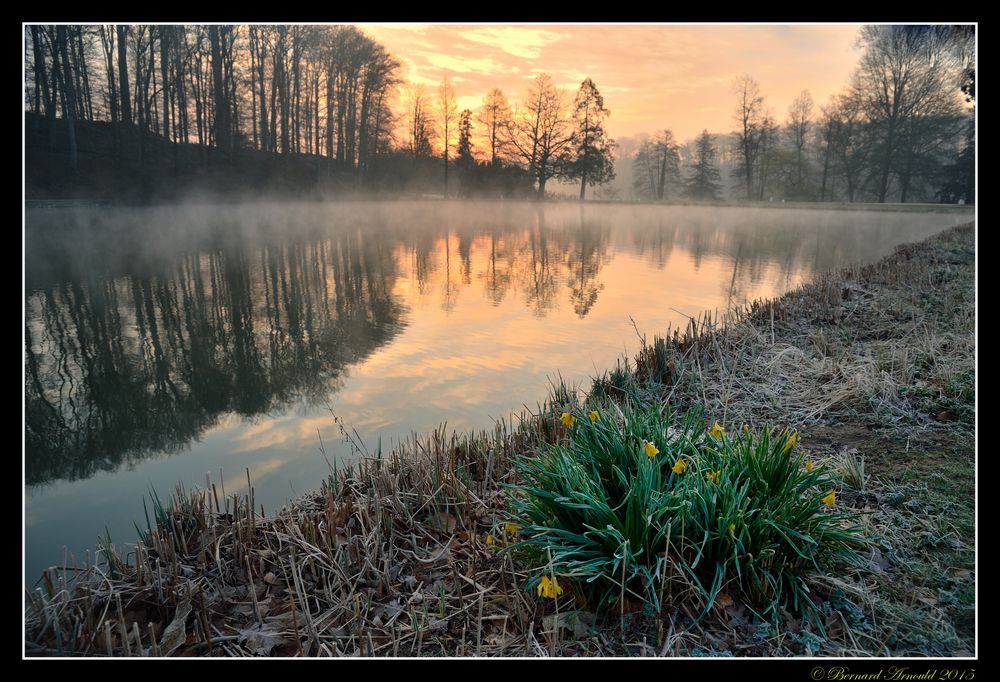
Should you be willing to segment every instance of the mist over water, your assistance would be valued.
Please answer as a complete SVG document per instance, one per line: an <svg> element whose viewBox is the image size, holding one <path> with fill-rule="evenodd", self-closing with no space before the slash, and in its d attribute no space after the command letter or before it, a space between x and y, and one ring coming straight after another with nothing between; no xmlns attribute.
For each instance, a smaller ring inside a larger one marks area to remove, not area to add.
<svg viewBox="0 0 1000 682"><path fill-rule="evenodd" d="M446 423L450 429L480 429L542 400L556 376L581 384L639 345L632 322L647 336L684 323L686 316L781 294L822 270L880 258L901 243L915 241L964 220L958 214L837 210L440 202L260 203L233 205L27 210L24 368L26 573L29 589L43 567L62 561L63 544L80 559L106 526L117 545L136 540L132 522L143 519L142 498L152 486L163 498L178 483L204 486L206 470L231 493L244 488L249 467L258 501L269 512L320 483L329 471L319 444L331 461L355 457L333 415L372 451Z"/></svg>

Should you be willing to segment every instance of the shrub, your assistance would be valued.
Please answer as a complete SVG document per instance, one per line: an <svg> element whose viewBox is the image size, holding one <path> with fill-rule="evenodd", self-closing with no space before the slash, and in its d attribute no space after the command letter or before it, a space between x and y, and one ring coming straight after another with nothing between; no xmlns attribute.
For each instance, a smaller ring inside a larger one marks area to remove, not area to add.
<svg viewBox="0 0 1000 682"><path fill-rule="evenodd" d="M594 421L586 412L565 414L560 425L565 435L534 458L518 463L523 484L509 487L516 522L521 528L519 542L512 547L524 549L550 575L566 578L587 601L606 607L626 594L641 598L659 611L665 581L681 579L696 587L705 612L723 589L760 606L773 617L782 606L813 616L807 579L834 559L856 560L861 535L850 514L835 512L833 479L825 467L807 467L796 446L797 435L772 429L725 434L718 425L706 431L701 409L690 410L681 421L664 405L637 406L629 401L600 413Z"/></svg>

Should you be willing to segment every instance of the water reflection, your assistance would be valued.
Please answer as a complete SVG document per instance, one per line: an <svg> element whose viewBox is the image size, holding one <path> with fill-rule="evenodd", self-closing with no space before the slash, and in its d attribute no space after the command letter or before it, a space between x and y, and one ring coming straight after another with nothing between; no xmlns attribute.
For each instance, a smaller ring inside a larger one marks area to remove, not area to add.
<svg viewBox="0 0 1000 682"><path fill-rule="evenodd" d="M328 240L272 243L249 249L237 241L216 251L187 253L172 263L161 261L122 277L73 279L32 293L26 302L26 484L35 484L58 478L80 478L155 454L176 452L229 412L246 417L280 410L295 400L320 401L337 387L345 367L359 361L400 332L402 307L391 293L396 274L396 261L384 244L349 230Z"/></svg>
<svg viewBox="0 0 1000 682"><path fill-rule="evenodd" d="M244 417L280 413L294 403L320 404L341 386L345 370L401 334L413 305L432 300L450 317L473 312L476 296L498 308L513 290L529 315L542 319L565 305L582 321L591 313L608 287L627 292L637 286L636 278L651 278L664 300L635 300L624 315L662 308L727 306L792 286L813 271L880 254L892 244L916 238L954 220L941 215L793 211L487 205L395 204L337 207L301 205L161 209L44 211L29 214L25 343L26 484L78 478L184 448L229 413ZM606 272L619 251L648 264L646 268ZM718 273L703 272L706 257L719 264ZM442 356L459 354L458 346L433 349ZM491 324L477 315L469 315L468 325Z"/></svg>

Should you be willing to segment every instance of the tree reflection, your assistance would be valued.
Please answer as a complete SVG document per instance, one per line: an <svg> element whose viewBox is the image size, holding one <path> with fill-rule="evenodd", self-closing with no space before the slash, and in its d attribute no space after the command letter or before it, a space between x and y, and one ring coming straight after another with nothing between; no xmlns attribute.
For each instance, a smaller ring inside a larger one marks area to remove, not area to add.
<svg viewBox="0 0 1000 682"><path fill-rule="evenodd" d="M150 456L180 450L229 411L248 417L281 408L298 399L316 403L335 389L345 367L360 360L394 336L400 328L401 306L391 296L397 268L389 248L354 231L325 241L291 240L250 251L236 242L215 250L188 254L174 263L104 280L92 277L52 286L29 296L26 305L28 323L25 328L26 484L36 484L59 478L81 478Z"/></svg>
<svg viewBox="0 0 1000 682"><path fill-rule="evenodd" d="M909 239L910 221L874 215L875 225L864 225L845 212L834 217L788 210L688 210L561 206L408 204L401 202L351 208L265 205L218 209L146 209L116 213L53 212L26 229L25 368L26 483L35 484L58 478L76 478L184 448L229 413L248 417L287 409L297 401L317 406L342 385L345 370L388 342L401 329L404 305L433 298L428 315L446 311L459 335L467 318L481 332L494 306L514 338L531 316L592 317L605 287L631 286L633 272L606 272L618 247L646 261L646 285L656 287L657 297L635 302L636 310L674 306L674 283L716 292L719 305L738 306L767 279L784 288L813 272ZM187 222L188 232L170 233L169 225ZM97 226L108 221L107 236L101 242ZM60 221L70 222L79 214L78 224L60 231Z"/></svg>
<svg viewBox="0 0 1000 682"><path fill-rule="evenodd" d="M608 256L606 245L609 228L594 220L588 221L585 217L582 206L576 242L568 254L567 267L570 274L568 284L571 291L570 298L575 312L579 318L584 318L597 301L599 293L605 285L596 279Z"/></svg>

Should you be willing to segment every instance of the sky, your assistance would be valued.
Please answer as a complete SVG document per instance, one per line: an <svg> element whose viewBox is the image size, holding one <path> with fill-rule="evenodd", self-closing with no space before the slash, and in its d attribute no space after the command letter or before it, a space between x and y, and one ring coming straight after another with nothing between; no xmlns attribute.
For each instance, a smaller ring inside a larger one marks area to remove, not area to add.
<svg viewBox="0 0 1000 682"><path fill-rule="evenodd" d="M520 24L436 25L412 24L358 24L361 28L403 63L403 77L410 83L424 83L432 93L445 76L451 77L459 107L477 111L487 91L498 86L513 104L520 101L531 80L540 72L549 73L571 98L585 77L591 77L612 113L606 126L612 137L624 137L669 128L682 143L706 129L716 133L734 130L733 114L736 98L732 91L733 80L746 72L759 82L767 104L780 122L785 120L790 103L804 88L809 90L817 108L846 85L860 55L853 45L861 25L596 25Z"/></svg>

